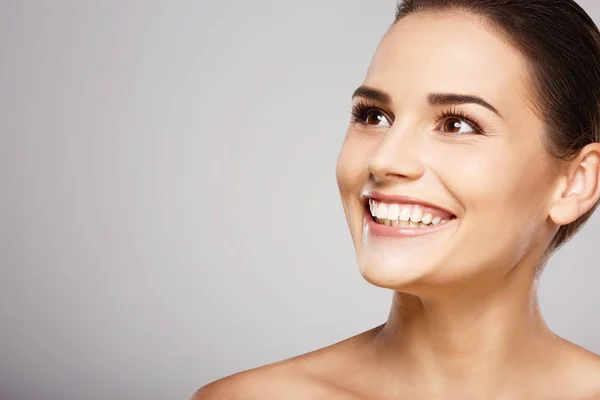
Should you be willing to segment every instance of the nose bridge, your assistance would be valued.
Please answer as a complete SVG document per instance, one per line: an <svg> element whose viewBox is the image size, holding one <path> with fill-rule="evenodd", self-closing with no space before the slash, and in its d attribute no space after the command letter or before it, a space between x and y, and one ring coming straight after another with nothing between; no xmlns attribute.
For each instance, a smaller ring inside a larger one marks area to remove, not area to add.
<svg viewBox="0 0 600 400"><path fill-rule="evenodd" d="M414 180L419 178L424 172L424 167L421 159L421 155L419 143L421 136L416 122L407 119L401 120L397 119L394 124L386 133L384 137L371 155L368 161L368 167L371 173L377 178L381 180L385 180L395 177L401 177Z"/></svg>

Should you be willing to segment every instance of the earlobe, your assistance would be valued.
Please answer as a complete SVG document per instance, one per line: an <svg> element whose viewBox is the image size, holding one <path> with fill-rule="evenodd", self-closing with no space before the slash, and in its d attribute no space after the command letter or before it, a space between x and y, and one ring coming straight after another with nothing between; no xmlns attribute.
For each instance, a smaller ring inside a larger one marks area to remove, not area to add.
<svg viewBox="0 0 600 400"><path fill-rule="evenodd" d="M560 190L559 197L553 205L550 211L550 218L558 225L566 225L571 223L590 210L598 201L600 197L600 143L592 143L583 148L580 152L578 156L568 163L568 167L565 169L564 182L566 182Z"/></svg>

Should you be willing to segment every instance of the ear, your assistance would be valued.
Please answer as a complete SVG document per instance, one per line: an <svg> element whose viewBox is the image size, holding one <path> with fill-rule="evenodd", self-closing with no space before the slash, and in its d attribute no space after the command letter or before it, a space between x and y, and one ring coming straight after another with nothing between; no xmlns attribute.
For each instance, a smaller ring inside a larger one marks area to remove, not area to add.
<svg viewBox="0 0 600 400"><path fill-rule="evenodd" d="M600 197L600 143L593 143L584 147L574 159L566 162L562 175L561 182L557 191L557 196L550 210L550 216L554 223L558 225L566 225L576 220L591 209L598 201Z"/></svg>

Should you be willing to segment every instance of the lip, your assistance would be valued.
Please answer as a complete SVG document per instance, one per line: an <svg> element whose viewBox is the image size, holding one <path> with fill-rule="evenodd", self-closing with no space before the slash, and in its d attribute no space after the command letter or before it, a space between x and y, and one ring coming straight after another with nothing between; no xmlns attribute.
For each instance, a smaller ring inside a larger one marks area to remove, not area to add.
<svg viewBox="0 0 600 400"><path fill-rule="evenodd" d="M452 215L456 218L456 215L450 211L439 206L435 204L413 197L406 196L385 194L380 192L372 191L362 193L361 198L363 204L367 204L369 199L374 199L383 202L389 203L412 204L419 205L424 207L435 208Z"/></svg>

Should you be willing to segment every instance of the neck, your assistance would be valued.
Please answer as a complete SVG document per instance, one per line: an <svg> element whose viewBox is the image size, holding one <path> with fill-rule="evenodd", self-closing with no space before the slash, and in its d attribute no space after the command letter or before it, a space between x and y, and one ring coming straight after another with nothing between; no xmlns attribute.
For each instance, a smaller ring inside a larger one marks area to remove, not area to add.
<svg viewBox="0 0 600 400"><path fill-rule="evenodd" d="M464 290L449 296L419 296L395 292L389 319L377 332L375 341L379 359L383 367L411 377L410 381L423 383L433 389L450 393L468 388L468 394L473 396L474 387L486 388L482 396L495 396L511 382L517 383L522 376L524 366L542 362L547 344L555 339L541 316L537 299L536 280L521 277L507 275L502 287L491 287L480 282L472 282L470 287L479 287L478 291Z"/></svg>

